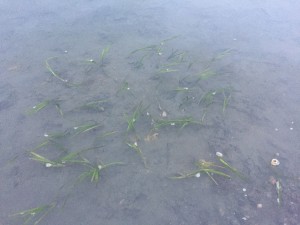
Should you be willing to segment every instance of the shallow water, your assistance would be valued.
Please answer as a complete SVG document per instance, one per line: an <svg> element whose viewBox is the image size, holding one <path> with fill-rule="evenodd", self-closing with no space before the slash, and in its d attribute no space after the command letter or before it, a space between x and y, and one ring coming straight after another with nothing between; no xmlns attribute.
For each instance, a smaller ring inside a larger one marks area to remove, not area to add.
<svg viewBox="0 0 300 225"><path fill-rule="evenodd" d="M26 4L22 1L1 1L0 58L1 62L0 107L1 126L0 189L0 225L23 224L27 217L17 213L46 205L51 206L34 215L28 214L30 225L40 220L39 224L73 225L85 224L170 224L174 225L281 224L299 224L300 200L299 170L300 125L300 63L300 3L296 1L238 1L230 0L213 3L209 1L119 1L34 1ZM230 179L218 174L201 172L199 178L192 176L185 179L169 179L175 176L191 173L199 169L196 164L201 159L222 167L208 167L230 175ZM121 162L125 164L100 169L99 181L85 172L113 162ZM46 167L44 163L33 160L33 152L57 163L59 167ZM223 165L215 153L221 152L225 161L238 170L238 174ZM76 152L76 162L62 162L62 157ZM102 125L81 133L80 125ZM191 117L192 124L171 121ZM158 127L159 120L168 121L170 125ZM277 166L270 166L273 157L281 163ZM133 121L134 129L128 129L128 122ZM39 103L46 103L44 108L38 110ZM282 187L278 195L276 183ZM50 137L58 132L62 137ZM139 148L134 150L128 144Z"/></svg>

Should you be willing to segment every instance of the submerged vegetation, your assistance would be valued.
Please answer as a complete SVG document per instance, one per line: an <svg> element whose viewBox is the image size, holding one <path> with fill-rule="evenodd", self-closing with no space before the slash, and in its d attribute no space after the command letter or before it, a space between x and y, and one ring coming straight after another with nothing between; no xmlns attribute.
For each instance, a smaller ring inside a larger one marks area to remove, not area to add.
<svg viewBox="0 0 300 225"><path fill-rule="evenodd" d="M244 179L244 176L236 169L228 163L221 157L218 156L218 157L220 164L203 160L197 161L196 163L197 169L188 173L180 173L177 175L170 178L175 179L181 179L193 177L199 178L201 174L202 173L206 174L217 186L219 182L217 182L215 177L217 176L230 179L232 177L227 172L231 172Z"/></svg>
<svg viewBox="0 0 300 225"><path fill-rule="evenodd" d="M95 73L88 91L79 87L71 90L62 89L62 93L58 92L58 96L63 96L64 102L60 98L46 99L35 105L27 114L33 115L42 110L49 114L53 113L47 108L54 107L59 114L61 121L59 126L69 127L63 131L44 134L44 140L29 152L29 158L47 168L57 168L50 171L63 170L67 167L74 166L84 168L84 171L77 176L77 182L88 180L92 183L98 183L104 170L113 166L125 164L117 160L107 164L100 163L98 158L103 158L104 151L98 151L99 148L108 149L112 152L117 147L113 146L116 139L114 133L124 137L122 144L124 148L124 155L131 157L128 148L134 151L140 158L145 168L149 169L146 158L137 141L133 141L132 135L137 139L142 135L152 133L154 138L144 138L148 143L158 139L158 131L163 138L165 132L173 132L173 129L162 129L168 127L186 130L193 126L199 126L204 127L204 122L209 106L214 105L221 107L223 113L227 110L231 100L232 89L210 85L210 81L222 75L215 72L212 63L217 61L230 54L232 50L227 50L218 54L213 59L209 59L209 66L196 68L196 62L188 52L178 49L169 48L168 44L176 40L179 36L174 36L158 42L159 43L139 48L130 52L128 58L134 69L145 69L147 73L140 75L139 79L149 83L150 89L146 86L133 91L134 87L132 80L125 78L118 79L105 73L103 66L107 63L107 56L110 52L111 46L104 47L99 56L99 60L88 60L89 64L85 64L88 73ZM218 162L209 162L202 160L196 163L196 169L188 173L182 173L171 178L179 179L197 176L203 173L209 177L218 186L217 177L229 179L234 174L243 177L241 173L222 158L218 158ZM56 204L47 205L27 210L14 215L24 216L26 223L30 221L37 225ZM162 112L158 118L157 113L157 103L164 100L170 106L175 105L178 110L169 115L159 107ZM50 74L63 83L70 83L51 67L50 63L55 57L46 59L46 68ZM87 143L90 145L82 150L69 150L78 145L82 146ZM107 103L114 109L105 114ZM175 94L170 98L166 97L164 91ZM80 101L82 95L89 100L84 102ZM185 78L193 78L192 82L186 82ZM163 79L148 79L156 76ZM150 145L142 145L144 150ZM163 146L159 151L164 151ZM105 142L109 136L110 140ZM213 112L218 115L220 112ZM127 76L132 79L132 75ZM195 111L191 109L197 107ZM122 128L122 124L127 126Z"/></svg>

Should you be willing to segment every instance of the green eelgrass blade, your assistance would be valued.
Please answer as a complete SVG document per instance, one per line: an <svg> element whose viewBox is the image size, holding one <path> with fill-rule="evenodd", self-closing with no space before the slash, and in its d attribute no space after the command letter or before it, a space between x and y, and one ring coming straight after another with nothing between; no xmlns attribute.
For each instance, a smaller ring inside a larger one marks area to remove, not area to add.
<svg viewBox="0 0 300 225"><path fill-rule="evenodd" d="M180 92L191 92L191 90L187 87L178 87L174 89L173 90L173 91Z"/></svg>
<svg viewBox="0 0 300 225"><path fill-rule="evenodd" d="M63 167L64 165L62 163L50 160L34 152L30 152L30 153L32 156L30 159L37 161L43 164L47 167Z"/></svg>
<svg viewBox="0 0 300 225"><path fill-rule="evenodd" d="M110 100L106 99L99 99L101 100L90 101L81 106L75 109L89 110L98 111L104 111L104 109L103 104L108 102Z"/></svg>
<svg viewBox="0 0 300 225"><path fill-rule="evenodd" d="M100 137L99 135L98 139L106 138L104 137L110 136L114 134L118 133L118 131L111 131L103 133Z"/></svg>
<svg viewBox="0 0 300 225"><path fill-rule="evenodd" d="M224 113L228 105L231 98L231 94L229 93L227 96L223 90L224 101L223 99L223 108L222 109L223 113Z"/></svg>
<svg viewBox="0 0 300 225"><path fill-rule="evenodd" d="M198 78L198 80L205 80L209 78L217 75L216 73L209 68L206 69L202 72L195 76L199 77Z"/></svg>
<svg viewBox="0 0 300 225"><path fill-rule="evenodd" d="M127 119L127 132L128 132L135 129L135 124L139 118L143 110L142 102L140 102L135 108L134 112L133 112L132 116Z"/></svg>
<svg viewBox="0 0 300 225"><path fill-rule="evenodd" d="M50 140L46 140L44 141L33 149L32 148L31 152L34 152L39 149L49 144L50 142Z"/></svg>
<svg viewBox="0 0 300 225"><path fill-rule="evenodd" d="M60 100L57 98L56 99L46 100L43 101L39 103L32 107L33 108L26 113L29 115L31 115L38 112L46 107L51 104L51 105L55 104L53 105L58 105Z"/></svg>
<svg viewBox="0 0 300 225"><path fill-rule="evenodd" d="M64 116L64 115L59 103L56 103L55 105L57 110L62 117Z"/></svg>
<svg viewBox="0 0 300 225"><path fill-rule="evenodd" d="M219 60L227 56L228 55L230 55L233 50L234 49L229 48L231 49L227 49L221 52L215 56L212 60L213 61Z"/></svg>
<svg viewBox="0 0 300 225"><path fill-rule="evenodd" d="M242 174L235 168L230 165L225 160L220 157L218 157L219 161L226 167L242 179L245 179L245 176Z"/></svg>
<svg viewBox="0 0 300 225"><path fill-rule="evenodd" d="M209 175L210 178L212 178L210 174L216 174L220 176L226 177L227 178L231 178L230 175L227 174L217 170L211 169L206 169L202 168L204 169L199 169L190 173L186 174L179 174L178 176L170 177L173 179L183 179L195 176L198 173L204 172L208 175ZM216 183L214 179L212 180Z"/></svg>
<svg viewBox="0 0 300 225"><path fill-rule="evenodd" d="M45 100L32 107L32 109L28 111L28 114L31 115L38 112L43 109L51 103L51 100Z"/></svg>
<svg viewBox="0 0 300 225"><path fill-rule="evenodd" d="M110 49L110 46L108 46L104 48L101 53L100 58L101 65L103 65L105 56L107 55Z"/></svg>
<svg viewBox="0 0 300 225"><path fill-rule="evenodd" d="M98 182L100 178L100 172L105 169L111 166L116 165L124 165L124 163L120 162L114 162L107 164L102 164L94 165L87 160L86 159L87 163L85 165L89 168L88 171L84 172L78 177L78 181L80 182L87 178L89 178L92 183L98 183Z"/></svg>
<svg viewBox="0 0 300 225"><path fill-rule="evenodd" d="M164 120L159 120L155 121L154 129L158 129L162 127L169 126L181 126L179 127L183 128L188 125L193 123L194 124L200 124L202 123L195 120L191 117L185 117L183 118L178 119Z"/></svg>
<svg viewBox="0 0 300 225"><path fill-rule="evenodd" d="M217 170L211 169L200 169L199 172L204 172L208 173L215 174L228 178L231 178L230 175L227 174Z"/></svg>
<svg viewBox="0 0 300 225"><path fill-rule="evenodd" d="M199 101L199 104L205 104L205 106L208 106L213 103L215 96L217 93L217 91L213 90L209 90L211 91L206 92L201 98Z"/></svg>
<svg viewBox="0 0 300 225"><path fill-rule="evenodd" d="M146 159L143 154L142 150L138 147L137 143L136 142L132 144L130 143L126 143L129 147L133 149L140 157L142 160L145 167L146 168L148 168L147 164Z"/></svg>
<svg viewBox="0 0 300 225"><path fill-rule="evenodd" d="M37 207L19 212L12 215L10 216L21 216L25 218L25 220L24 225L30 223L28 222L32 222L33 225L36 225L40 223L44 218L56 205L56 203L52 203L48 205L42 205L44 206Z"/></svg>
<svg viewBox="0 0 300 225"><path fill-rule="evenodd" d="M159 72L157 73L161 74L168 73L176 72L179 70L175 69L164 68L157 71Z"/></svg>
<svg viewBox="0 0 300 225"><path fill-rule="evenodd" d="M177 35L173 36L169 38L165 39L160 42L161 45L163 45L167 42L175 39L179 37L180 37L180 35Z"/></svg>
<svg viewBox="0 0 300 225"><path fill-rule="evenodd" d="M75 130L75 134L73 136L87 132L95 129L101 126L102 126L102 124L96 123L92 124L86 124L78 126L75 126L73 129Z"/></svg>
<svg viewBox="0 0 300 225"><path fill-rule="evenodd" d="M51 57L47 59L46 58L45 65L46 63L46 67L51 74L56 78L63 82L68 82L68 81L59 76L55 71L54 73L54 71L51 67L49 63L49 59L50 60L58 57Z"/></svg>
<svg viewBox="0 0 300 225"><path fill-rule="evenodd" d="M157 45L152 45L148 46L141 48L135 50L129 53L129 55L131 55L138 52L143 51L155 50L157 47Z"/></svg>
<svg viewBox="0 0 300 225"><path fill-rule="evenodd" d="M130 86L129 88L129 83L127 81L123 81L120 88L117 90L116 95L116 96L120 96L121 92L122 93L128 92L130 95L134 96L134 93L132 92Z"/></svg>

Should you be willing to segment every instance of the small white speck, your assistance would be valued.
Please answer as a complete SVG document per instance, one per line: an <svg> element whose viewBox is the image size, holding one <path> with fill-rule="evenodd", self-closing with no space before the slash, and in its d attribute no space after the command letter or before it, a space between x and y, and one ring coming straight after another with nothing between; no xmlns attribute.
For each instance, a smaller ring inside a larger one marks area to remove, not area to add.
<svg viewBox="0 0 300 225"><path fill-rule="evenodd" d="M246 188L241 189L244 191L242 192L246 192Z"/></svg>
<svg viewBox="0 0 300 225"><path fill-rule="evenodd" d="M162 52L159 52L158 55L162 55Z"/></svg>
<svg viewBox="0 0 300 225"><path fill-rule="evenodd" d="M74 130L77 130L79 128L77 127L73 127Z"/></svg>
<svg viewBox="0 0 300 225"><path fill-rule="evenodd" d="M245 194L244 197L247 197L247 194Z"/></svg>
<svg viewBox="0 0 300 225"><path fill-rule="evenodd" d="M216 93L217 92L212 92L212 95L215 95Z"/></svg>
<svg viewBox="0 0 300 225"><path fill-rule="evenodd" d="M293 127L288 128L291 130L293 130Z"/></svg>
<svg viewBox="0 0 300 225"><path fill-rule="evenodd" d="M150 113L148 112L145 114L148 116L150 116Z"/></svg>
<svg viewBox="0 0 300 225"><path fill-rule="evenodd" d="M247 219L247 217L243 217L242 220L246 221Z"/></svg>
<svg viewBox="0 0 300 225"><path fill-rule="evenodd" d="M134 146L138 146L137 142L134 142Z"/></svg>
<svg viewBox="0 0 300 225"><path fill-rule="evenodd" d="M64 50L64 53L68 53L68 51L66 50Z"/></svg>
<svg viewBox="0 0 300 225"><path fill-rule="evenodd" d="M197 178L198 178L202 175L200 173L196 173L195 176Z"/></svg>
<svg viewBox="0 0 300 225"><path fill-rule="evenodd" d="M223 157L223 154L220 152L216 152L216 156L221 157Z"/></svg>
<svg viewBox="0 0 300 225"><path fill-rule="evenodd" d="M238 39L234 38L233 37L233 41L236 41Z"/></svg>
<svg viewBox="0 0 300 225"><path fill-rule="evenodd" d="M130 90L130 87L127 87L127 90Z"/></svg>
<svg viewBox="0 0 300 225"><path fill-rule="evenodd" d="M280 129L276 128L275 127L275 131L278 131Z"/></svg>
<svg viewBox="0 0 300 225"><path fill-rule="evenodd" d="M34 109L37 107L35 106L31 107Z"/></svg>
<svg viewBox="0 0 300 225"><path fill-rule="evenodd" d="M170 123L171 126L175 126L175 123Z"/></svg>
<svg viewBox="0 0 300 225"><path fill-rule="evenodd" d="M190 89L187 87L182 88L185 90L186 90Z"/></svg>
<svg viewBox="0 0 300 225"><path fill-rule="evenodd" d="M98 165L98 169L101 170L102 169L102 165Z"/></svg>
<svg viewBox="0 0 300 225"><path fill-rule="evenodd" d="M258 205L257 203L257 208L262 208L263 206L260 202Z"/></svg>
<svg viewBox="0 0 300 225"><path fill-rule="evenodd" d="M49 136L46 132L44 135L44 137L48 137Z"/></svg>
<svg viewBox="0 0 300 225"><path fill-rule="evenodd" d="M291 124L294 124L294 121L291 121Z"/></svg>
<svg viewBox="0 0 300 225"><path fill-rule="evenodd" d="M52 164L50 163L46 163L45 165L47 168L52 167Z"/></svg>
<svg viewBox="0 0 300 225"><path fill-rule="evenodd" d="M92 59L87 60L90 62L96 62Z"/></svg>

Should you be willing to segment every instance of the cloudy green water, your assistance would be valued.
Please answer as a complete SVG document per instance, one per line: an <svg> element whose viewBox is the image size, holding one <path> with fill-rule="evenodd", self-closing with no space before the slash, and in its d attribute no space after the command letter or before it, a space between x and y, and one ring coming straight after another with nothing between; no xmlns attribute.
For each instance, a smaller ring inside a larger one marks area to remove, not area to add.
<svg viewBox="0 0 300 225"><path fill-rule="evenodd" d="M296 1L188 1L167 0L121 1L6 1L0 2L0 62L0 115L1 119L0 142L0 225L23 224L28 219L28 224L83 225L134 225L147 224L194 225L281 224L294 225L299 224L300 200L299 190L300 108L300 64L300 4ZM196 164L204 160L220 167L208 167L229 175L230 179L219 174L202 171L185 179L169 179L175 176L188 174L202 169ZM236 173L224 166L215 153L221 152L225 161L240 172ZM74 152L76 162L64 162L63 157ZM51 165L30 159L39 155L49 160ZM80 126L100 124L97 128L84 129ZM271 166L271 159L279 159L279 166ZM122 165L103 166L113 162L122 162ZM42 210L33 215L27 210L38 209ZM190 123L179 123L184 119L189 119ZM160 125L161 121L168 122L167 126ZM55 162L61 167L53 167ZM50 137L58 133L63 135ZM44 108L38 110L42 103Z"/></svg>

